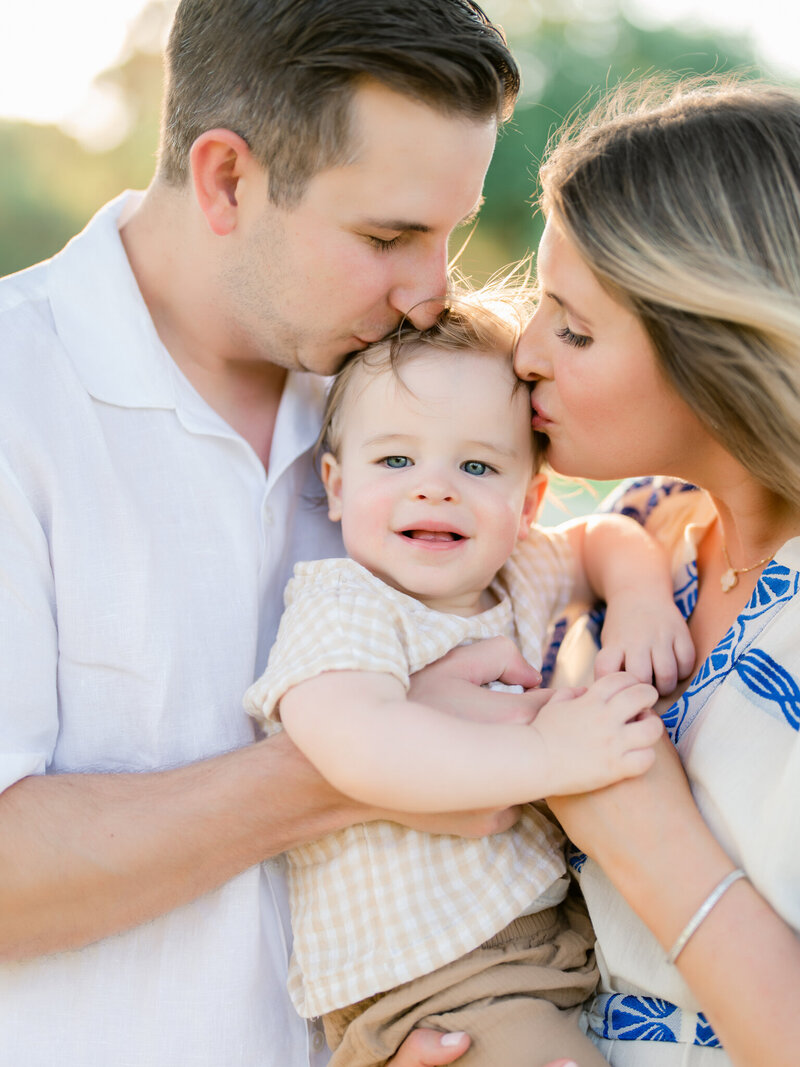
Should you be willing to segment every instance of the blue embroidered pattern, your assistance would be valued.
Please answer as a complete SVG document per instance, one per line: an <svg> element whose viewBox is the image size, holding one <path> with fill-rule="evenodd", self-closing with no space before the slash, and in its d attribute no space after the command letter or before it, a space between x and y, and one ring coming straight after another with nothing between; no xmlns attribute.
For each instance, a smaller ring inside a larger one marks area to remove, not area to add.
<svg viewBox="0 0 800 1067"><path fill-rule="evenodd" d="M698 1012L695 1034L695 1039L693 1043L700 1046L721 1048L722 1047L712 1028L708 1022L704 1014Z"/></svg>
<svg viewBox="0 0 800 1067"><path fill-rule="evenodd" d="M582 870L587 858L586 854L581 851L572 843L568 841L566 849L566 860L570 867L579 874Z"/></svg>
<svg viewBox="0 0 800 1067"><path fill-rule="evenodd" d="M748 605L702 665L693 682L676 702L662 716L670 737L676 742L695 719L711 694L731 672L735 671L745 686L760 698L760 703L774 703L794 730L800 729L800 691L792 675L762 650L749 648L772 616L797 594L800 583L800 573L772 561L765 569L755 588Z"/></svg>
<svg viewBox="0 0 800 1067"><path fill-rule="evenodd" d="M800 688L792 675L761 649L753 649L742 656L735 666L738 675L755 695L765 701L769 701L775 704L788 724L797 732L800 727Z"/></svg>
<svg viewBox="0 0 800 1067"><path fill-rule="evenodd" d="M674 592L674 601L685 619L691 615L696 605L698 592L698 574L696 561L693 561L686 565L686 572L684 581Z"/></svg>
<svg viewBox="0 0 800 1067"><path fill-rule="evenodd" d="M694 1020L694 1029L689 1031L692 1045L721 1048L720 1042L702 1012L695 1016L685 1014L675 1005L660 998L636 996L629 994L602 994L595 997L589 1013L589 1025L593 1032L606 1039L626 1041L638 1040L676 1043L682 1040L682 1030Z"/></svg>
<svg viewBox="0 0 800 1067"><path fill-rule="evenodd" d="M556 623L551 634L551 638L541 666L542 686L549 686L555 666L557 654L562 643L567 630L567 619L563 616Z"/></svg>

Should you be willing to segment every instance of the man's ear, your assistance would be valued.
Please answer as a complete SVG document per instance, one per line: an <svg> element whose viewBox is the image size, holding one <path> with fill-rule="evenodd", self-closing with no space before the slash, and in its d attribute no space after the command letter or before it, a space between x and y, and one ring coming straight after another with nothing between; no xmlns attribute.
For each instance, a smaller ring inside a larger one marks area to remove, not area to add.
<svg viewBox="0 0 800 1067"><path fill-rule="evenodd" d="M236 227L238 210L237 187L246 167L255 163L245 140L230 130L221 128L205 131L195 140L190 151L190 166L196 199L213 233L221 237L228 234Z"/></svg>
<svg viewBox="0 0 800 1067"><path fill-rule="evenodd" d="M533 476L528 486L522 511L518 533L518 539L523 540L527 537L530 527L536 520L547 488L548 480L546 475L540 472Z"/></svg>
<svg viewBox="0 0 800 1067"><path fill-rule="evenodd" d="M328 502L328 517L333 521L340 521L342 516L342 501L341 497L342 481L341 468L338 460L331 452L325 452L321 458L321 478L326 491Z"/></svg>

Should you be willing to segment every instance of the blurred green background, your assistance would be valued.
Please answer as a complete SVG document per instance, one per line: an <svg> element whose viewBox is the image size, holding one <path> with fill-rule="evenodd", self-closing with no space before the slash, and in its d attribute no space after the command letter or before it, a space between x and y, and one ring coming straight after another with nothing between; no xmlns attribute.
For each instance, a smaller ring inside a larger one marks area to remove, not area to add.
<svg viewBox="0 0 800 1067"><path fill-rule="evenodd" d="M589 91L625 78L663 70L685 73L736 70L759 73L748 40L710 31L692 32L675 28L647 29L633 23L613 0L484 0L485 11L504 27L523 71L524 91L513 120L502 133L486 184L486 205L461 262L464 271L478 280L537 246L540 224L532 209L537 164L549 134ZM153 0L131 26L120 62L97 78L97 88L115 97L117 122L104 132L104 150L91 149L58 127L0 120L0 274L10 273L52 254L85 224L99 206L125 188L144 187L152 176L157 139L161 82L160 50L174 7L174 0Z"/></svg>
<svg viewBox="0 0 800 1067"><path fill-rule="evenodd" d="M524 91L513 118L501 134L485 187L486 203L459 263L463 272L478 281L536 248L542 224L534 211L537 165L549 135L587 94L627 78L663 71L685 74L735 70L748 75L761 75L750 39L712 30L692 30L673 27L653 29L637 24L618 6L624 0L483 0L486 13L504 27L523 72ZM118 63L97 77L94 90L113 99L115 119L101 132L102 149L80 142L59 127L0 119L0 274L11 273L51 255L82 228L98 207L125 188L143 188L152 177L157 143L161 86L161 51L176 0L151 0L131 25ZM595 501L589 489L559 486L560 507L551 497L543 518L550 523L587 510Z"/></svg>

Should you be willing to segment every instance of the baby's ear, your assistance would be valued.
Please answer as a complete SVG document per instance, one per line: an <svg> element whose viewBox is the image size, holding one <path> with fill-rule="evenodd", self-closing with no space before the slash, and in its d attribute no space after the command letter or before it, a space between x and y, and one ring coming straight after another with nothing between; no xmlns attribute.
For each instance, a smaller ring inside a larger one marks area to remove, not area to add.
<svg viewBox="0 0 800 1067"><path fill-rule="evenodd" d="M340 521L342 516L342 503L341 498L342 480L340 463L331 452L325 452L321 458L321 478L326 491L328 502L328 516L333 521Z"/></svg>
<svg viewBox="0 0 800 1067"><path fill-rule="evenodd" d="M540 472L533 476L527 490L519 525L518 539L523 540L527 537L530 527L535 521L538 515L548 483L547 476Z"/></svg>

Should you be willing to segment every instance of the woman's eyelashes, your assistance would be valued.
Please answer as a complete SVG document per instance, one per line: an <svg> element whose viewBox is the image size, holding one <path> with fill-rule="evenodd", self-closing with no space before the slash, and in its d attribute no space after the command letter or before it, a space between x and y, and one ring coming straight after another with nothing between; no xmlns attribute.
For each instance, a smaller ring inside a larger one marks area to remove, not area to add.
<svg viewBox="0 0 800 1067"><path fill-rule="evenodd" d="M556 331L556 336L565 343L571 346L579 348L583 348L591 342L591 337L584 335L575 333L567 326L565 326Z"/></svg>

